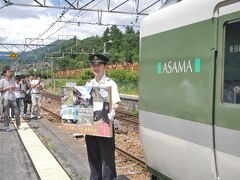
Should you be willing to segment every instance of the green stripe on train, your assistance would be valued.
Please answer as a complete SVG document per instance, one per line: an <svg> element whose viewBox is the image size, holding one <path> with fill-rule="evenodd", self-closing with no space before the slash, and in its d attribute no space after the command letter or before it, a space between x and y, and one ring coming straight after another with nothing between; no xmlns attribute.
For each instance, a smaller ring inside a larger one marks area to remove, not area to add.
<svg viewBox="0 0 240 180"><path fill-rule="evenodd" d="M202 22L183 27L154 35L142 38L142 45L141 50L139 91L140 97L140 109L142 110L180 118L204 123L208 124L212 124L211 119L212 105L212 75L211 71L213 65L211 61L212 53L211 49L214 43L214 30L211 19ZM193 42L197 42L194 45Z"/></svg>
<svg viewBox="0 0 240 180"><path fill-rule="evenodd" d="M216 29L216 21L207 20L205 21L171 30L143 38L141 40L142 47L141 48L139 92L140 102L140 109L142 110L180 118L184 119L208 124L212 124L213 75L213 70L214 56L211 49L216 47L216 38L220 42L222 42L223 29L219 32L217 38ZM216 82L217 80L216 93L216 108L217 112L215 122L216 126L240 130L238 119L240 107L222 104L221 100L223 61L222 57L223 53L222 44L219 44L217 66L218 68ZM183 61L186 60L194 61L194 72L178 73L167 73L163 74L163 63L167 61ZM224 16L222 20L231 19L240 14L239 12L237 12Z"/></svg>

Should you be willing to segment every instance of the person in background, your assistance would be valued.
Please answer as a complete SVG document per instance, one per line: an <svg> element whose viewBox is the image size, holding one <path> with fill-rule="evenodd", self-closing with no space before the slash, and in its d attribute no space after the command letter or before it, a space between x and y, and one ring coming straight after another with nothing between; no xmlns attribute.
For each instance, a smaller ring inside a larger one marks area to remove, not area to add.
<svg viewBox="0 0 240 180"><path fill-rule="evenodd" d="M115 154L115 143L114 128L113 130L113 137L109 138L110 137L102 137L86 135L85 138L87 147L88 159L91 171L90 180L112 180L116 179ZM114 121L115 117L115 111L119 106L120 101L120 97L118 91L118 87L116 83L105 75L107 68L107 63L109 60L107 57L101 54L94 54L89 57L91 63L91 67L92 71L95 76L92 80L86 83L86 86L109 87L110 85L111 89L112 105L111 112L107 114L108 118L107 123L110 121Z"/></svg>
<svg viewBox="0 0 240 180"><path fill-rule="evenodd" d="M12 130L9 127L10 120L9 117L9 108L11 108L13 112L14 111L16 123L17 129L20 129L20 118L19 111L17 106L15 94L14 92L16 88L15 83L15 82L12 78L12 72L10 68L8 67L6 67L3 72L5 76L0 82L0 87L2 94L4 98L3 103L4 117L4 121L5 131L7 131L8 132Z"/></svg>
<svg viewBox="0 0 240 180"><path fill-rule="evenodd" d="M21 96L21 82L20 84L21 80L21 76L20 75L16 75L15 80L15 89L14 94L15 92L16 101L19 112L20 114L21 111L20 110ZM12 115L14 111L12 109ZM13 115L12 116L13 118Z"/></svg>
<svg viewBox="0 0 240 180"><path fill-rule="evenodd" d="M42 91L44 91L44 85L42 81L42 77L41 74L39 74L35 77L38 78L31 81L31 85L32 91L31 89L32 101L31 118L34 118L36 113L37 118L39 119L41 118L40 113L40 109L42 97ZM36 108L36 112L35 114L35 110Z"/></svg>
<svg viewBox="0 0 240 180"><path fill-rule="evenodd" d="M27 90L27 83L25 79L25 77L23 74L21 77L21 83L20 81L21 85L21 99L23 103L24 107L23 114L25 117L27 114L27 102L24 100L26 96Z"/></svg>
<svg viewBox="0 0 240 180"><path fill-rule="evenodd" d="M0 122L3 123L3 101L4 97L3 99L2 89L0 89ZM5 78L4 74L2 72L0 80L4 78Z"/></svg>
<svg viewBox="0 0 240 180"><path fill-rule="evenodd" d="M24 106L24 112L26 112L26 114L32 114L31 113L32 106L32 102L33 101L29 101L29 99L31 100L31 82L33 79L33 75L29 75L29 76L26 81L26 93L24 101L26 106ZM29 113L27 112L28 106L28 104L30 104L29 111ZM26 97L29 96L30 96L30 98Z"/></svg>
<svg viewBox="0 0 240 180"><path fill-rule="evenodd" d="M33 79L33 75L29 75L28 79L26 80L27 90L31 89L31 82Z"/></svg>

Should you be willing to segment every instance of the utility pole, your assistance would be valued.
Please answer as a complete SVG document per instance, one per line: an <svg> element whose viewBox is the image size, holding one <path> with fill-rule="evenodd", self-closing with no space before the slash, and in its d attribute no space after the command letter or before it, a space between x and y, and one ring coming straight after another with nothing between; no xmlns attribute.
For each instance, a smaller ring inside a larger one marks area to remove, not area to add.
<svg viewBox="0 0 240 180"><path fill-rule="evenodd" d="M103 46L104 44L104 49L103 53L105 56L106 52L106 43L108 42L104 42Z"/></svg>
<svg viewBox="0 0 240 180"><path fill-rule="evenodd" d="M43 58L41 61L41 75L43 75Z"/></svg>
<svg viewBox="0 0 240 180"><path fill-rule="evenodd" d="M103 53L105 56L107 53L106 47L107 43L112 43L112 40L110 40L108 41L103 43L104 48Z"/></svg>
<svg viewBox="0 0 240 180"><path fill-rule="evenodd" d="M53 68L54 60L52 60L51 63L51 88L53 89L54 86L53 85L54 82L53 77Z"/></svg>

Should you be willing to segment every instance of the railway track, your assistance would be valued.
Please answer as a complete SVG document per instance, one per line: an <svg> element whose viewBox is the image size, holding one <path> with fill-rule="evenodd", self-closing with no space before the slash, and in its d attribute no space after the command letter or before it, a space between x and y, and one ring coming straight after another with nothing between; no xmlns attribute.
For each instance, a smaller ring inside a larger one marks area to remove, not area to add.
<svg viewBox="0 0 240 180"><path fill-rule="evenodd" d="M138 117L137 116L132 114L132 113L126 111L120 110L118 110L116 114L116 118L119 120L132 123L138 125L139 125Z"/></svg>

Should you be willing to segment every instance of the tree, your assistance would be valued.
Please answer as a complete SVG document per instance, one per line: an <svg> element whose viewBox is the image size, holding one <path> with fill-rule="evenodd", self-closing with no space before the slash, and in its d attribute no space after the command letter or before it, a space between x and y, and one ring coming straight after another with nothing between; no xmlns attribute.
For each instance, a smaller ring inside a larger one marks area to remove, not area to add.
<svg viewBox="0 0 240 180"><path fill-rule="evenodd" d="M132 26L126 26L125 30L125 34L135 34L135 32Z"/></svg>
<svg viewBox="0 0 240 180"><path fill-rule="evenodd" d="M123 35L119 28L115 25L114 24L111 28L111 33L110 38L112 41L111 45L111 49L114 49L119 52L123 49L120 48L123 46L121 46Z"/></svg>
<svg viewBox="0 0 240 180"><path fill-rule="evenodd" d="M124 60L129 63L134 63L132 62L136 61L136 57L138 60L139 46L139 34L135 33L132 27L128 26L127 26L125 30L126 34L125 32L122 42L123 51L124 55Z"/></svg>
<svg viewBox="0 0 240 180"><path fill-rule="evenodd" d="M110 29L107 27L103 34L102 39L103 44L104 42L108 42L110 39L110 34L111 36Z"/></svg>

